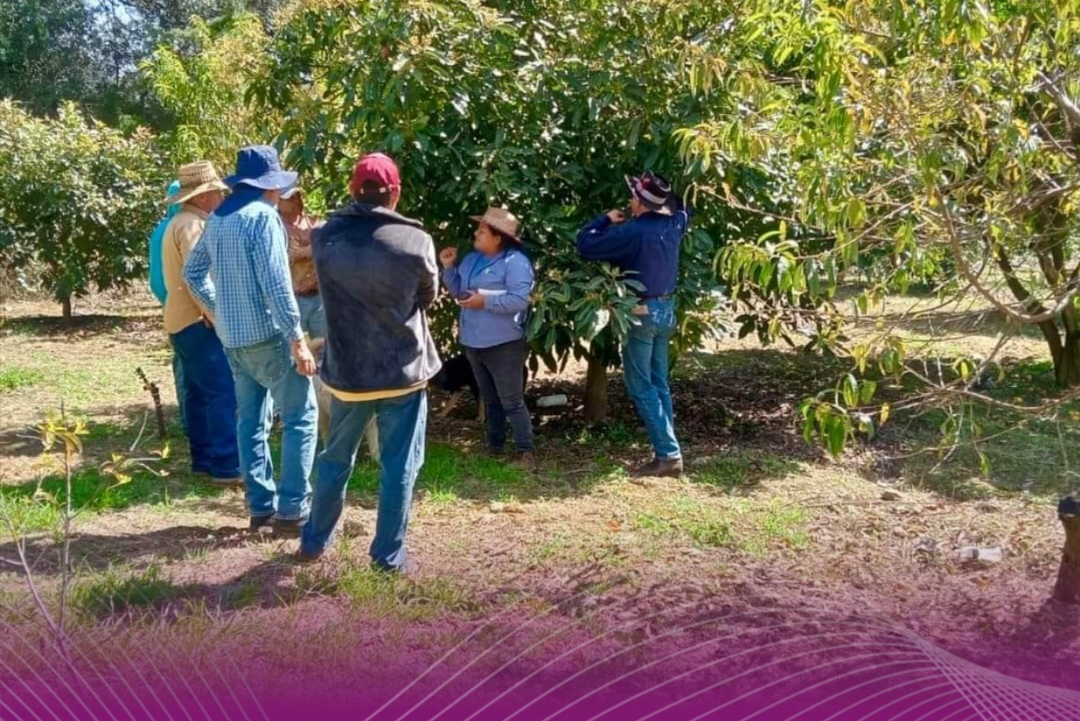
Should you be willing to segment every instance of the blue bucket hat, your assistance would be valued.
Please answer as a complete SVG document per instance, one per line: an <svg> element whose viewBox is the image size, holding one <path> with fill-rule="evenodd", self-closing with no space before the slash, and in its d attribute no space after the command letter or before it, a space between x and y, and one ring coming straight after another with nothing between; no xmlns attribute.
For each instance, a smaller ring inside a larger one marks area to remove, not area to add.
<svg viewBox="0 0 1080 721"><path fill-rule="evenodd" d="M296 172L286 171L281 168L276 149L270 146L260 145L241 148L237 154L236 172L223 181L229 186L245 185L264 190L279 190L287 188L295 183L298 177Z"/></svg>

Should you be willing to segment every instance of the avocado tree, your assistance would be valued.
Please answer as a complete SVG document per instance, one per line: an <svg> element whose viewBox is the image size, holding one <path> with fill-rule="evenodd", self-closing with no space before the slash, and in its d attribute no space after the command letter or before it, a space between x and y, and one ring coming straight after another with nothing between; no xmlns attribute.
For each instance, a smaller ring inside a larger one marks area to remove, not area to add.
<svg viewBox="0 0 1080 721"><path fill-rule="evenodd" d="M123 287L146 271L145 247L147 234L161 215L165 184L148 131L140 130L130 137L96 122L86 120L72 103L62 107L56 118L36 118L11 101L0 101L0 262L17 273L24 285L37 285L49 291L62 306L65 320L72 317L72 300L91 291Z"/></svg>
<svg viewBox="0 0 1080 721"><path fill-rule="evenodd" d="M296 7L276 35L269 75L251 91L254 102L284 116L280 140L287 149L286 160L331 207L343 201L351 167L360 153L383 150L396 158L403 172L403 211L422 220L440 245L466 245L472 236L468 218L490 204L506 206L525 221L526 249L536 265L538 279L529 331L536 357L555 370L573 356L589 361L587 415L594 420L604 418L607 368L618 362L618 347L631 322L633 280L578 258L574 242L577 230L598 213L629 202L623 175L649 168L671 177L697 211L693 231L683 245L682 277L678 298L680 347L697 345L717 324L712 262L715 252L740 216L709 195L694 192L698 179L710 171L702 162L680 160L676 131L686 123L710 122L733 110L729 97L690 71L699 36L732 13L707 2L680 3L542 0L532 3L450 0L445 2L337 0ZM445 350L452 342L456 312L449 301L436 314L436 329Z"/></svg>
<svg viewBox="0 0 1080 721"><path fill-rule="evenodd" d="M737 163L759 169L772 188L767 208L720 171L699 182L734 206L775 214L767 233L734 237L718 256L718 268L731 284L744 328L769 341L796 337L808 315L824 322L807 340L816 348L850 355L853 369L836 388L804 405L807 435L820 435L836 453L859 427L869 431L897 408L873 403L876 385L866 371L934 386L906 403L947 407L994 402L974 387L995 359L957 359L950 380L929 378L906 359L905 343L897 328L884 324L873 338L850 344L833 303L840 285L855 278L868 283L854 299L856 313L863 313L887 296L926 280L938 285L943 305L975 297L1019 327L1036 326L1046 341L1059 386L1080 386L1080 216L1076 211L1080 171L1080 9L1068 2L810 2L766 0L749 4L747 13L694 61L705 70L748 42L765 43L743 66L746 75L723 80L742 105L742 115L688 124L679 134L683 160L718 170Z"/></svg>
<svg viewBox="0 0 1080 721"><path fill-rule="evenodd" d="M220 171L232 166L238 147L263 140L262 127L273 127L276 118L259 114L245 102L245 93L251 82L265 71L268 37L259 18L252 14L226 15L210 23L194 15L187 27L172 34L139 64L139 71L152 96L163 108L167 117L158 145L165 150L174 166L198 160L212 160Z"/></svg>

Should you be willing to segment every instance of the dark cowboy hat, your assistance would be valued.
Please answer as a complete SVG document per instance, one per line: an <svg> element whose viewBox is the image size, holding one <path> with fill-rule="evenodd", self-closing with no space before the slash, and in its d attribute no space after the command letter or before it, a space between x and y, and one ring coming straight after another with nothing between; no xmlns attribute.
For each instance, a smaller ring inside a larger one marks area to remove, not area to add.
<svg viewBox="0 0 1080 721"><path fill-rule="evenodd" d="M648 170L644 175L639 177L627 176L626 181L631 193L651 211L666 215L672 215L674 208L674 196L670 182L666 179Z"/></svg>

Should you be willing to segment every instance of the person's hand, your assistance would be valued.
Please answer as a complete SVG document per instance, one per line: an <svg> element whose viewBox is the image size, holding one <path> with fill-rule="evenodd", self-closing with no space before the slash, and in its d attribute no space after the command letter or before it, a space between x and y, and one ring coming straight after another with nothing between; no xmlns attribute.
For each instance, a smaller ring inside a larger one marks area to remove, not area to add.
<svg viewBox="0 0 1080 721"><path fill-rule="evenodd" d="M458 252L456 248L451 247L449 248L444 248L439 254L439 258L440 262L445 269L448 269L452 267L456 264Z"/></svg>
<svg viewBox="0 0 1080 721"><path fill-rule="evenodd" d="M485 309L485 297L479 294L470 292L467 297L458 300L457 302L460 307L468 309Z"/></svg>
<svg viewBox="0 0 1080 721"><path fill-rule="evenodd" d="M302 375L306 377L311 377L315 375L316 371L316 363L313 355L304 339L300 339L292 343L292 355L297 371Z"/></svg>
<svg viewBox="0 0 1080 721"><path fill-rule="evenodd" d="M621 224L625 221L626 217L624 212L620 210L612 210L607 213L607 216L613 224Z"/></svg>
<svg viewBox="0 0 1080 721"><path fill-rule="evenodd" d="M214 323L212 318L206 315L202 315L202 321L205 327L212 329L214 328Z"/></svg>

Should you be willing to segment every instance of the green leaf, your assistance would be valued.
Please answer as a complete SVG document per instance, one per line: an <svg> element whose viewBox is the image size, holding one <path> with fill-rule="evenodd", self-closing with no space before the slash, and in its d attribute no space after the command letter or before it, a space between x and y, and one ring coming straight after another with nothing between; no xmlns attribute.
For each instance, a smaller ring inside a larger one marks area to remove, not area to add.
<svg viewBox="0 0 1080 721"><path fill-rule="evenodd" d="M860 399L862 405L868 405L873 399L877 390L877 382L870 380L866 380L862 382L861 387Z"/></svg>
<svg viewBox="0 0 1080 721"><path fill-rule="evenodd" d="M846 418L836 415L832 415L828 421L828 427L827 438L829 451L834 458L839 458L843 453L848 432L846 424Z"/></svg>
<svg viewBox="0 0 1080 721"><path fill-rule="evenodd" d="M844 400L845 406L849 408L856 408L859 404L858 380L852 375L848 374L842 383L842 393Z"/></svg>

